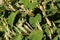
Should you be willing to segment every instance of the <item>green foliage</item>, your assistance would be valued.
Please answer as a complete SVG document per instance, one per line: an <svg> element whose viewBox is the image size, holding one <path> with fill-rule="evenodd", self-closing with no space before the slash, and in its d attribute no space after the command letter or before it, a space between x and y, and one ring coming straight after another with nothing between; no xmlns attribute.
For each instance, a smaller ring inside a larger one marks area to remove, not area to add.
<svg viewBox="0 0 60 40"><path fill-rule="evenodd" d="M21 0L20 2L24 4L25 8L29 8L27 9L31 10L35 8L37 4L37 0L33 0L32 4L30 1L31 0Z"/></svg>
<svg viewBox="0 0 60 40"><path fill-rule="evenodd" d="M19 34L18 34L11 40L22 40L23 36Z"/></svg>
<svg viewBox="0 0 60 40"><path fill-rule="evenodd" d="M15 18L17 14L17 12L11 12L11 13L7 20L8 20L8 22L12 27L13 25L13 23Z"/></svg>
<svg viewBox="0 0 60 40"><path fill-rule="evenodd" d="M37 20L39 22L41 22L41 18L42 19L40 14L38 14L34 17L30 17L29 21L32 26L35 27L36 27Z"/></svg>
<svg viewBox="0 0 60 40"><path fill-rule="evenodd" d="M30 34L29 39L32 40L42 40L43 36L43 32L39 30L37 30L31 33Z"/></svg>
<svg viewBox="0 0 60 40"><path fill-rule="evenodd" d="M46 23L45 25L43 25L45 30L44 30L49 38L50 32L49 27Z"/></svg>
<svg viewBox="0 0 60 40"><path fill-rule="evenodd" d="M0 1L0 36L0 40L60 40L60 0L3 0L3 4L1 4L2 3L1 0Z"/></svg>
<svg viewBox="0 0 60 40"><path fill-rule="evenodd" d="M52 40L58 40L58 36L57 36Z"/></svg>
<svg viewBox="0 0 60 40"><path fill-rule="evenodd" d="M55 23L60 23L60 20L56 20Z"/></svg>

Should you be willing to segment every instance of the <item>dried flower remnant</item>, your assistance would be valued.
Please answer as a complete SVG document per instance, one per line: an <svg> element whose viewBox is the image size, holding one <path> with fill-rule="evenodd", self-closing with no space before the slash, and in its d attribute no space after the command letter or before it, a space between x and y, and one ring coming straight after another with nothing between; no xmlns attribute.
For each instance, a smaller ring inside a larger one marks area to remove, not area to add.
<svg viewBox="0 0 60 40"><path fill-rule="evenodd" d="M2 5L4 3L3 0L0 0L0 5Z"/></svg>

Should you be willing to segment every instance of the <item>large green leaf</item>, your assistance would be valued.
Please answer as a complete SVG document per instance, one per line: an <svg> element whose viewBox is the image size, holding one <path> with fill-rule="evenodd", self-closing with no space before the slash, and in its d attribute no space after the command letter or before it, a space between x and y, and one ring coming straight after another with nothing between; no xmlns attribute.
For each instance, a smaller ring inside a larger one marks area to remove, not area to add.
<svg viewBox="0 0 60 40"><path fill-rule="evenodd" d="M39 30L37 30L33 32L29 35L29 39L32 40L42 40L43 36L43 32Z"/></svg>
<svg viewBox="0 0 60 40"><path fill-rule="evenodd" d="M12 40L22 40L23 36L21 34L17 34Z"/></svg>
<svg viewBox="0 0 60 40"><path fill-rule="evenodd" d="M17 14L17 12L11 12L10 16L8 17L8 21L9 25L11 25L12 26L15 18Z"/></svg>
<svg viewBox="0 0 60 40"><path fill-rule="evenodd" d="M34 17L30 17L29 19L29 23L34 27L36 27L37 20L39 22L41 22L42 18L40 14L38 14Z"/></svg>

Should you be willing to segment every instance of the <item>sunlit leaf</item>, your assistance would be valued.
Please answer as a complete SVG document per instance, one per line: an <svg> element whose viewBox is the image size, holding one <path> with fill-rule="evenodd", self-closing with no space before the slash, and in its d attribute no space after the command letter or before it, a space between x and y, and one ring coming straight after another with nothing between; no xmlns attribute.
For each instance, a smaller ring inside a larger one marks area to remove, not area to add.
<svg viewBox="0 0 60 40"><path fill-rule="evenodd" d="M37 31L32 32L29 37L30 40L42 40L43 36L43 32L39 30L35 30Z"/></svg>
<svg viewBox="0 0 60 40"><path fill-rule="evenodd" d="M38 20L38 22L41 22L41 18L42 19L40 14L38 14L34 17L30 17L29 20L30 24L34 26L32 27L35 27Z"/></svg>
<svg viewBox="0 0 60 40"><path fill-rule="evenodd" d="M35 17L36 22L39 21L37 22L41 22L42 18L40 14L37 14Z"/></svg>
<svg viewBox="0 0 60 40"><path fill-rule="evenodd" d="M16 16L17 12L11 12L10 16L8 18L8 23L11 25L13 25L14 20Z"/></svg>
<svg viewBox="0 0 60 40"><path fill-rule="evenodd" d="M58 40L58 34L57 36L52 39L54 40Z"/></svg>
<svg viewBox="0 0 60 40"><path fill-rule="evenodd" d="M23 36L20 34L16 34L16 36L11 40L22 40Z"/></svg>

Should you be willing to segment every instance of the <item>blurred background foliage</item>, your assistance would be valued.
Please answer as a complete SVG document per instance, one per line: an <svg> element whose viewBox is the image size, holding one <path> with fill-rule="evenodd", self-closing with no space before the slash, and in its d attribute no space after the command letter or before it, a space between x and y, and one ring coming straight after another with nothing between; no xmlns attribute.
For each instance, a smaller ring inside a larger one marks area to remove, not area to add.
<svg viewBox="0 0 60 40"><path fill-rule="evenodd" d="M60 0L0 0L0 40L60 40Z"/></svg>

